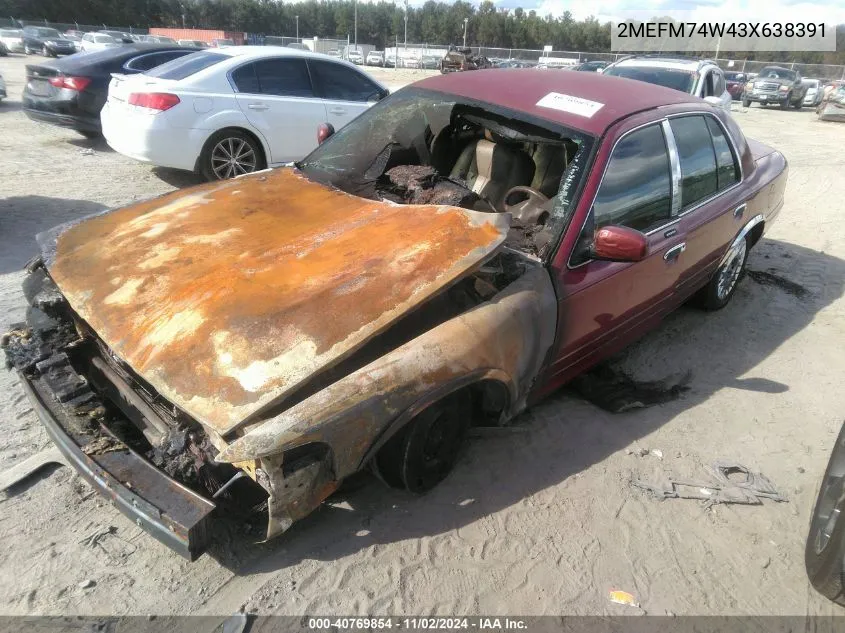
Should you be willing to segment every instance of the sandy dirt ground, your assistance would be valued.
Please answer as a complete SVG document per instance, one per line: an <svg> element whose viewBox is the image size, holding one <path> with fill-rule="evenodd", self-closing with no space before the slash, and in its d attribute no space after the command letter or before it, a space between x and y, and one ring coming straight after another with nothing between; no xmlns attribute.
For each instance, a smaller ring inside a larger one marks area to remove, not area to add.
<svg viewBox="0 0 845 633"><path fill-rule="evenodd" d="M835 614L838 609L811 590L803 568L804 541L816 489L845 411L843 343L845 339L845 180L841 179L845 124L819 123L813 113L735 107L734 116L748 135L783 150L791 165L785 205L778 223L750 255L750 270L774 273L803 287L799 296L746 277L728 309L710 315L684 307L617 361L637 378L650 379L692 372L690 389L679 401L619 415L608 414L564 391L517 419L515 428L473 438L454 473L432 493L420 498L393 491L366 477L274 542L254 545L255 535L227 527L211 551L193 564L182 560L125 519L66 467L51 468L0 496L0 612L8 614L230 614L241 608L257 613L298 614ZM144 166L69 131L30 122L20 110L25 59L17 56L0 59L10 96L0 107L0 328L22 319L21 266L35 251L34 234L60 222L195 183L191 175ZM703 476L703 469L718 458L733 459L766 475L790 501L752 506L720 506L708 511L696 500L655 500L630 485L631 477ZM0 469L17 463L50 443L11 372L0 372ZM392 88L424 75L420 72L380 70L374 74ZM609 603L611 588L634 593L641 609ZM640 454L640 449L660 449L663 458Z"/></svg>

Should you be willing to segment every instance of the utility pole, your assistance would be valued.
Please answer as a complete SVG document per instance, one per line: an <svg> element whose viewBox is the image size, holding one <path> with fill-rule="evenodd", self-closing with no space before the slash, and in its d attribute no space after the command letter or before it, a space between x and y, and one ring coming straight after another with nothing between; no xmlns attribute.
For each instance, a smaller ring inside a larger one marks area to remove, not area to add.
<svg viewBox="0 0 845 633"><path fill-rule="evenodd" d="M354 41L356 53L358 51L357 40L357 0L355 0L354 5Z"/></svg>
<svg viewBox="0 0 845 633"><path fill-rule="evenodd" d="M465 17L463 21L464 23L463 45L465 49L467 45L467 36L468 18Z"/></svg>
<svg viewBox="0 0 845 633"><path fill-rule="evenodd" d="M297 15L295 16L296 24L296 39L298 43L299 41L299 16Z"/></svg>
<svg viewBox="0 0 845 633"><path fill-rule="evenodd" d="M405 0L404 28L404 47L407 52L407 40L408 18L408 0Z"/></svg>

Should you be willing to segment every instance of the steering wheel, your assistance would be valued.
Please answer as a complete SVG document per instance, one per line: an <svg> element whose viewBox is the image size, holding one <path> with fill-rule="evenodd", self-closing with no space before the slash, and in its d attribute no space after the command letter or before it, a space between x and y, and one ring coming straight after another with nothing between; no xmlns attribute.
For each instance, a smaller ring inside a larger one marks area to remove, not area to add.
<svg viewBox="0 0 845 633"><path fill-rule="evenodd" d="M549 198L537 190L527 186L514 186L506 193L503 199L503 204L505 212L512 212L512 210L521 210L530 205L531 206L541 207L549 201ZM528 195L527 199L517 203L511 204L508 201L514 193L522 193Z"/></svg>

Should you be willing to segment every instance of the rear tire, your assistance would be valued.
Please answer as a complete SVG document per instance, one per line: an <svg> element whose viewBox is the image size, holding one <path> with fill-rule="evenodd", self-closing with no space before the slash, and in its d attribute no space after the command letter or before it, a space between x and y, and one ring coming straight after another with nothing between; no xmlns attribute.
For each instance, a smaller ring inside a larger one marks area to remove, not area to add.
<svg viewBox="0 0 845 633"><path fill-rule="evenodd" d="M801 110L803 106L803 98L801 99L799 99L796 103L792 104L795 109L797 110Z"/></svg>
<svg viewBox="0 0 845 633"><path fill-rule="evenodd" d="M213 134L206 143L199 159L199 170L203 177L210 181L226 179L242 174L255 172L265 168L266 162L262 147L255 138L245 132L235 129L225 129Z"/></svg>
<svg viewBox="0 0 845 633"><path fill-rule="evenodd" d="M819 490L811 521L805 549L805 567L812 585L821 594L836 603L845 606L845 544L845 425L843 425L835 444Z"/></svg>
<svg viewBox="0 0 845 633"><path fill-rule="evenodd" d="M94 140L98 139L102 137L102 133L98 131L84 130L76 130L78 133L87 139Z"/></svg>
<svg viewBox="0 0 845 633"><path fill-rule="evenodd" d="M45 57L50 57L52 56L50 52L46 46L43 46L41 50L41 55Z"/></svg>
<svg viewBox="0 0 845 633"><path fill-rule="evenodd" d="M742 106L746 108L750 108L751 106L751 101L748 99L743 98L742 101Z"/></svg>
<svg viewBox="0 0 845 633"><path fill-rule="evenodd" d="M732 252L727 261L717 269L706 286L701 289L696 296L697 302L703 310L712 311L721 309L728 304L735 292L744 274L750 247L747 236Z"/></svg>
<svg viewBox="0 0 845 633"><path fill-rule="evenodd" d="M472 411L472 403L469 391L463 390L449 395L426 409L404 427L382 447L376 457L375 465L381 478L392 487L402 488L417 494L428 492L444 479L450 473L456 462L467 430L470 426Z"/></svg>

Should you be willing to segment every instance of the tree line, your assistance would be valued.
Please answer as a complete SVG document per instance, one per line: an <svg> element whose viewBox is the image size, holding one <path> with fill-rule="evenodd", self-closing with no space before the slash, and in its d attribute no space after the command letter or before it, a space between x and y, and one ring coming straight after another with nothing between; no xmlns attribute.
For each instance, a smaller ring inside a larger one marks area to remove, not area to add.
<svg viewBox="0 0 845 633"><path fill-rule="evenodd" d="M0 0L0 16L20 19L85 24L105 24L110 26L211 28L247 32L262 35L293 36L298 32L301 37L321 36L325 38L354 39L356 3L352 0L311 0L295 3L271 0L97 0ZM493 2L485 0L477 6L461 0L450 3L428 0L423 6L407 8L407 43L462 44L466 19L467 45L506 48L540 49L551 44L555 50L610 52L611 26L592 17L576 21L568 11L561 16L539 15L535 10L513 9L497 9ZM372 44L379 48L406 41L406 11L401 1L396 3L382 1L357 5L357 42ZM759 53L746 55L733 52L730 57L812 63L845 64L845 29L841 25L837 30L837 53ZM703 55L712 55L715 51L699 51Z"/></svg>

